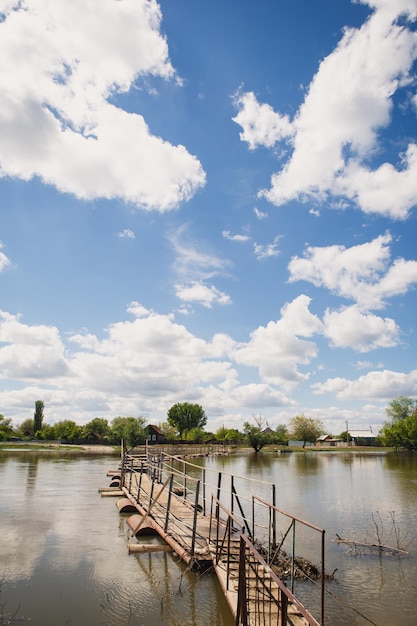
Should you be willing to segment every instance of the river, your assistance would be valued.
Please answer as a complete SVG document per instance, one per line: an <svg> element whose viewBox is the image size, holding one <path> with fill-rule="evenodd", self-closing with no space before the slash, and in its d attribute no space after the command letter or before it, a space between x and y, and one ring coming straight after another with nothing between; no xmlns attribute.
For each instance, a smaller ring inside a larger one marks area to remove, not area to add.
<svg viewBox="0 0 417 626"><path fill-rule="evenodd" d="M114 498L99 497L98 488L109 484L106 471L117 466L117 457L63 455L58 452L0 452L0 625L29 622L31 626L119 626L123 624L134 626L232 626L233 620L214 576L194 574L168 552L128 555L127 544L130 538L125 516L119 515ZM278 506L326 530L326 571L335 573L335 580L327 584L330 594L326 599L326 625L376 624L380 626L415 626L417 591L417 460L416 456L320 452L279 455L263 453L204 459L206 467L276 483ZM369 542L379 533L383 544L404 546L409 552L405 556L371 554L334 542L335 536Z"/></svg>

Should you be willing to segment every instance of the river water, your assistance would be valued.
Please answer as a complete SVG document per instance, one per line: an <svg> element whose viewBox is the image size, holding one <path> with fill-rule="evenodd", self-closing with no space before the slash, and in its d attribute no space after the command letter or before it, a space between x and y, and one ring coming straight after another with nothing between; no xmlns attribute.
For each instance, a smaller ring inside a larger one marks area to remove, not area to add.
<svg viewBox="0 0 417 626"><path fill-rule="evenodd" d="M0 452L0 626L27 622L31 626L140 626L232 626L233 621L214 575L200 575L185 570L185 566L170 554L163 552L128 556L127 543L131 540L125 516L119 515L114 498L99 497L98 488L109 484L106 471L117 466L116 457L64 456L56 452ZM416 626L417 619L417 457L371 454L321 452L280 455L254 454L204 459L205 467L276 483L278 507L326 529L326 571L335 573L335 580L327 584L326 625L376 624L380 626ZM336 535L360 542L373 541L378 533L382 543L407 548L407 555L375 555L334 542Z"/></svg>

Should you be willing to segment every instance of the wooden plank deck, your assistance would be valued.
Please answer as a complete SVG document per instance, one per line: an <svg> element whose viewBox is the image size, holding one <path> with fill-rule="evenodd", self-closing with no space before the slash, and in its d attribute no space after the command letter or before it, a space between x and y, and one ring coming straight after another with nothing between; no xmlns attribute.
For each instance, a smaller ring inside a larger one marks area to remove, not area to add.
<svg viewBox="0 0 417 626"><path fill-rule="evenodd" d="M128 486L121 487L124 497L128 499L142 517L140 522L151 526L187 565L205 568L213 566L232 613L236 617L238 606L238 552L233 550L216 564L215 555L217 523L215 519L195 510L193 506L182 497L173 493L169 494L168 481L164 484L153 482L148 474L130 473L125 482ZM279 590L268 582L270 598L260 600L260 594L264 593L258 577L253 577L249 582L246 602L248 615L248 626L259 624L269 626L281 624L278 606L272 599L278 597ZM308 626L308 622L290 602L288 606L288 615L287 624L295 626ZM225 535L225 525L220 522L219 535ZM136 501L140 483L139 501ZM168 523L167 521L167 511L169 507Z"/></svg>

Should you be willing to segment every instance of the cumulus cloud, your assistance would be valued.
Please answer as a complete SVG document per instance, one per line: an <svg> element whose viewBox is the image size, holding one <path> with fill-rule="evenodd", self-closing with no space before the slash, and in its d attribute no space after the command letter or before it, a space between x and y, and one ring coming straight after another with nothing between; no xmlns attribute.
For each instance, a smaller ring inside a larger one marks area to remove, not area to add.
<svg viewBox="0 0 417 626"><path fill-rule="evenodd" d="M324 287L344 298L352 300L363 310L380 309L384 307L387 299L397 295L405 294L413 284L417 283L417 262L398 258L390 266L390 244L393 237L389 234L379 236L370 242L348 248L340 245L335 245L320 247L307 247L303 257L293 257L288 266L290 276L288 281L293 282L303 280L310 282L318 287Z"/></svg>
<svg viewBox="0 0 417 626"><path fill-rule="evenodd" d="M259 104L252 92L241 94L235 100L240 109L234 120L242 126L241 139L248 142L251 150L261 144L271 147L277 142L284 142L284 148L291 153L280 170L272 175L270 187L259 194L278 206L295 199L306 201L312 198L321 200L341 196L357 205L365 212L385 215L395 219L404 219L417 201L417 145L403 143L402 151L388 161L372 165L372 156L383 143L382 131L390 125L395 93L404 88L411 90L413 65L417 56L417 34L410 27L417 13L416 0L403 0L394 3L383 0L370 0L366 3L375 10L361 28L346 28L337 48L323 60L309 87L303 103L292 120L273 111L269 105Z"/></svg>
<svg viewBox="0 0 417 626"><path fill-rule="evenodd" d="M357 307L353 306L344 308L338 311L331 311L327 310L324 317L324 334L330 339L331 343L334 347L350 348L359 352L366 352L378 348L388 348L393 347L398 344L399 328L393 319L380 317L370 313L364 314Z"/></svg>
<svg viewBox="0 0 417 626"><path fill-rule="evenodd" d="M381 371L373 371L355 380L351 380L339 377L327 380L326 382L312 385L313 393L320 394L328 393L335 394L339 399L350 400L356 400L373 399L383 401L391 401L393 398L401 395L413 397L417 395L417 369L407 373L385 370Z"/></svg>
<svg viewBox="0 0 417 626"><path fill-rule="evenodd" d="M20 317L12 315L6 312L0 311L0 341L3 345L0 349L0 364L1 378L33 380L40 379L46 380L57 375L63 375L68 371L64 353L64 345L61 339L57 328L43 325L29 326L21 322Z"/></svg>
<svg viewBox="0 0 417 626"><path fill-rule="evenodd" d="M272 147L279 140L290 137L294 132L288 116L283 116L273 111L272 107L268 104L259 104L253 92L239 93L234 96L235 105L240 110L232 120L244 129L240 134L240 139L247 142L251 151L259 146Z"/></svg>
<svg viewBox="0 0 417 626"><path fill-rule="evenodd" d="M194 282L188 285L176 285L176 294L179 299L186 302L197 302L208 308L212 308L213 304L231 304L231 300L230 296L220 291L215 286L209 286L201 282Z"/></svg>
<svg viewBox="0 0 417 626"><path fill-rule="evenodd" d="M261 326L251 333L249 343L236 347L235 358L237 363L258 368L259 374L263 381L272 384L282 385L290 388L308 378L308 374L302 373L299 369L299 365L308 365L317 355L317 347L315 343L302 338L309 337L322 332L323 328L321 320L309 311L310 298L302 295L281 308L281 317L277 322L270 321L266 327Z"/></svg>
<svg viewBox="0 0 417 626"><path fill-rule="evenodd" d="M29 180L35 177L81 199L119 198L149 210L165 211L190 198L197 188L205 184L205 174L198 160L181 145L174 146L151 133L143 117L139 114L126 112L114 104L114 97L119 93L128 92L140 77L173 78L175 74L169 59L167 42L160 32L161 12L156 0L137 0L133 2L118 2L103 0L98 4L93 0L63 0L57 3L50 0L28 0L24 3L16 2L3 6L3 19L0 25L0 54L4 70L0 74L0 131L2 138L0 149L0 175Z"/></svg>
<svg viewBox="0 0 417 626"><path fill-rule="evenodd" d="M298 370L316 356L316 344L304 339L322 331L321 322L308 311L309 299L303 296L283 307L280 320L256 329L247 342L238 343L226 333L219 333L206 340L190 332L170 315L162 315L149 310L138 302L132 302L127 308L134 318L109 325L101 337L84 329L62 338L56 327L23 324L19 317L3 312L0 319L0 343L5 344L0 350L0 366L2 373L10 382L8 391L0 391L0 400L5 414L22 421L37 399L42 398L47 406L47 422L51 423L68 418L84 423L98 415L110 418L120 415L143 415L163 420L170 405L184 399L202 404L210 412L260 410L264 407L290 406L295 404L285 394L285 390L293 387L309 377ZM235 364L258 368L260 380L245 384L240 382Z"/></svg>

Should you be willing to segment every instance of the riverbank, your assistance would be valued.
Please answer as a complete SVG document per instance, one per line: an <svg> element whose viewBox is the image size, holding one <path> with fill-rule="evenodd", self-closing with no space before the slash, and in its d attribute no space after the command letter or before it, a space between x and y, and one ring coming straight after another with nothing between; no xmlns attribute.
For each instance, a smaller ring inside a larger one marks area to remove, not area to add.
<svg viewBox="0 0 417 626"><path fill-rule="evenodd" d="M38 452L57 451L65 453L72 453L106 455L120 455L120 446L104 445L95 444L91 445L70 445L51 442L49 443L30 441L21 441L17 442L2 442L0 445L0 452Z"/></svg>
<svg viewBox="0 0 417 626"><path fill-rule="evenodd" d="M65 453L72 453L106 455L120 455L120 446L93 444L82 444L78 445L62 444L58 442L26 441L0 442L0 452L27 451L59 451ZM372 453L385 454L393 452L393 448L364 446L335 447L315 446L306 446L305 448L292 446L286 446L268 445L263 448L259 454L279 454L296 452L311 453L329 452L342 453ZM253 448L245 445L227 446L227 454L240 453L248 454L254 453ZM200 447L196 444L180 445L184 454L184 448L189 447L191 453L191 448Z"/></svg>

